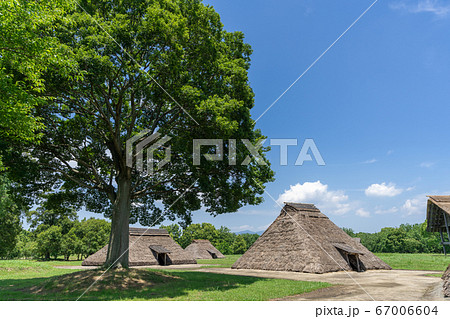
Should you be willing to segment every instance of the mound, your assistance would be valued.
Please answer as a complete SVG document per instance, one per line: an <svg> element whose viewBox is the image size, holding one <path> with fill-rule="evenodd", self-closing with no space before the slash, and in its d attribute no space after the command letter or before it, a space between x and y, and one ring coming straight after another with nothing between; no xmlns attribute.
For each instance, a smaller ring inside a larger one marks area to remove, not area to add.
<svg viewBox="0 0 450 319"><path fill-rule="evenodd" d="M391 270L390 266L377 257L364 246L352 238L334 223L313 204L295 203L286 203L279 215L269 227L243 255L232 265L232 269L253 269L279 271L290 271L310 273L323 273L339 271L354 271L376 270Z"/></svg>
<svg viewBox="0 0 450 319"><path fill-rule="evenodd" d="M178 277L172 276L158 272L154 272L143 269L120 269L116 270L110 270L103 274L104 270L89 270L77 272L56 277L51 278L40 286L33 286L25 290L31 293L37 294L62 293L60 294L83 293L88 287L90 291L114 290L118 291L131 290L140 290L173 280L178 279Z"/></svg>

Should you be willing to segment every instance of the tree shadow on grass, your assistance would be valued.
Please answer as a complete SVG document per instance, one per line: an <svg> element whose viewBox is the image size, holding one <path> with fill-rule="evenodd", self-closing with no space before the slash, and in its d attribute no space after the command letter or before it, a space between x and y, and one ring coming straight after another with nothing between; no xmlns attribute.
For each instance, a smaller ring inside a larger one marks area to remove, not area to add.
<svg viewBox="0 0 450 319"><path fill-rule="evenodd" d="M0 300L76 300L94 281L98 280L80 300L128 300L132 299L149 300L240 300L247 298L243 289L259 282L267 282L274 279L206 273L191 271L158 271L146 269L132 269L108 272L101 279L102 270L87 270L64 275L45 278L17 279L8 279L0 280ZM248 300L258 300L258 296L253 296L249 293ZM227 293L235 289L237 293ZM254 290L258 290L256 286Z"/></svg>

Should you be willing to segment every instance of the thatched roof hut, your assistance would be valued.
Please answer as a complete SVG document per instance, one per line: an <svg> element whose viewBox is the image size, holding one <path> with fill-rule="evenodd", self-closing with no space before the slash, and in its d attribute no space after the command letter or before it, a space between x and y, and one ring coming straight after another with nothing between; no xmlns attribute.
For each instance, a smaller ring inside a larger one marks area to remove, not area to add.
<svg viewBox="0 0 450 319"><path fill-rule="evenodd" d="M280 215L246 252L234 264L231 268L240 269L253 269L315 273L323 273L344 270L348 271L352 270L361 271L372 269L391 269L391 267L378 258L365 247L352 238L322 213L312 204L285 203Z"/></svg>
<svg viewBox="0 0 450 319"><path fill-rule="evenodd" d="M443 246L444 253L447 254L446 246L450 246L450 196L428 196L429 198L427 204L427 231L432 232L440 232L441 243ZM444 233L447 233L447 238L445 238Z"/></svg>
<svg viewBox="0 0 450 319"><path fill-rule="evenodd" d="M209 240L193 240L191 244L185 248L185 251L189 253L196 259L208 259L225 258L225 257L217 248L213 246Z"/></svg>
<svg viewBox="0 0 450 319"><path fill-rule="evenodd" d="M183 250L170 236L166 229L161 229L130 228L129 245L129 266L161 265L184 264L196 264L195 259L188 253ZM108 245L107 245L81 262L83 266L101 266L106 260Z"/></svg>

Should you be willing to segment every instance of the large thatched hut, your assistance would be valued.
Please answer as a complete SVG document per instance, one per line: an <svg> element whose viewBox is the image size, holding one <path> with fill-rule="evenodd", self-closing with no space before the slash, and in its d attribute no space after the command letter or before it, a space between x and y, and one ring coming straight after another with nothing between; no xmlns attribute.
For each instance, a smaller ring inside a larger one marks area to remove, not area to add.
<svg viewBox="0 0 450 319"><path fill-rule="evenodd" d="M448 248L450 248L450 196L428 196L429 198L427 204L427 231L432 232L439 232L444 253L446 256ZM443 236L445 232L448 236Z"/></svg>
<svg viewBox="0 0 450 319"><path fill-rule="evenodd" d="M217 248L213 246L209 240L193 240L191 244L185 248L185 251L189 253L196 259L208 259L225 258L225 257Z"/></svg>
<svg viewBox="0 0 450 319"><path fill-rule="evenodd" d="M194 258L188 253L183 250L170 236L166 229L162 229L130 228L129 245L129 266L159 265L188 264L195 264L196 262ZM101 266L106 260L108 245L86 258L82 263L83 266Z"/></svg>
<svg viewBox="0 0 450 319"><path fill-rule="evenodd" d="M322 273L345 270L363 271L373 269L391 269L391 267L378 258L360 243L352 238L322 213L312 204L286 203L279 216L248 250L234 264L231 268L240 269L255 269L281 271L291 271L313 273Z"/></svg>

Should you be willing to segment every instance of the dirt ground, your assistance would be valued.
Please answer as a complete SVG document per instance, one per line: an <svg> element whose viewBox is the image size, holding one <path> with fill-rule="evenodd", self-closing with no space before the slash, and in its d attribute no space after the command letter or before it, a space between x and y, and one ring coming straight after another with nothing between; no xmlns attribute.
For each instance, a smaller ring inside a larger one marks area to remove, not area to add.
<svg viewBox="0 0 450 319"><path fill-rule="evenodd" d="M360 273L354 272L337 272L322 274L314 274L278 271L246 270L242 269L238 270L226 268L204 268L196 271L236 275L249 276L307 281L318 281L331 283L337 285L332 287L321 289L305 294L287 297L280 300L298 300L321 301L325 300L340 301L372 300L383 301L414 301L427 300L432 301L443 300L447 300L450 298L444 298L442 291L442 281L439 277L427 276L430 274L435 274L438 272L428 271L388 270L373 270Z"/></svg>

